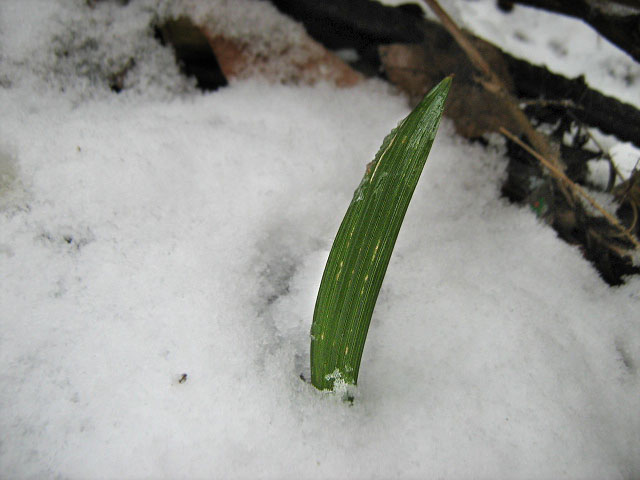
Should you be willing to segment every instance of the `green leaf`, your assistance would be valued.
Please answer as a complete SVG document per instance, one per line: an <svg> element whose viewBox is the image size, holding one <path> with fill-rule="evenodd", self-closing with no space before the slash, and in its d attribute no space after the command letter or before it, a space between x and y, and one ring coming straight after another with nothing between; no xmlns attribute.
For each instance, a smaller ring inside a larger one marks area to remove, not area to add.
<svg viewBox="0 0 640 480"><path fill-rule="evenodd" d="M361 359L372 314L402 222L437 132L452 78L447 77L426 95L417 107L387 136L356 190L334 241L323 275L316 302L311 333L311 382L318 389L332 389L338 384L353 384L357 382Z"/></svg>

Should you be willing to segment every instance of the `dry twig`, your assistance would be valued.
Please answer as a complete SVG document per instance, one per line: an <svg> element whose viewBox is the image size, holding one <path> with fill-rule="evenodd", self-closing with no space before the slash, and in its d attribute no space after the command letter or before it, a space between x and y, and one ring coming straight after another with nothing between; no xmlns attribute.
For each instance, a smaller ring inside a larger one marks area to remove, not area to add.
<svg viewBox="0 0 640 480"><path fill-rule="evenodd" d="M467 36L456 24L441 6L437 0L423 0L439 18L443 25L463 50L473 65L482 74L478 80L486 90L493 93L504 103L505 109L509 112L515 123L526 136L535 149L551 160L560 170L562 165L557 152L551 145L546 137L535 130L524 113L519 107L518 101L508 90L504 82L495 73L478 50L474 46Z"/></svg>
<svg viewBox="0 0 640 480"><path fill-rule="evenodd" d="M575 193L584 198L597 210L602 214L609 223L622 233L624 237L628 239L633 244L635 249L640 249L640 243L636 237L628 230L612 215L601 206L583 189L566 176L564 172L525 143L504 127L500 127L500 132L512 141L517 144L540 162L544 166L549 170L552 175L558 179L561 183L566 185Z"/></svg>

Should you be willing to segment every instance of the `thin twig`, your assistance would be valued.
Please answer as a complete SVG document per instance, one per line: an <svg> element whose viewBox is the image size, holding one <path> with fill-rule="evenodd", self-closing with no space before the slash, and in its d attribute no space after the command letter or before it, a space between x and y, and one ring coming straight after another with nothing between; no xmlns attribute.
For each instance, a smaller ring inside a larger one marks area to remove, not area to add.
<svg viewBox="0 0 640 480"><path fill-rule="evenodd" d="M478 80L486 90L495 94L502 102L521 132L525 134L531 144L555 165L558 169L562 170L562 164L558 154L545 136L536 131L529 120L520 108L517 100L509 91L505 84L493 70L488 63L462 30L456 24L441 6L437 0L423 0L439 18L443 25L461 47L472 64L482 75ZM561 186L562 192L569 203L574 202L569 192Z"/></svg>
<svg viewBox="0 0 640 480"><path fill-rule="evenodd" d="M640 157L631 172L628 179L624 181L627 183L627 184L622 193L616 193L616 198L618 198L620 203L624 202L630 194L636 184L636 183L640 183L635 177L637 173L637 168L640 161ZM616 188L620 188L624 185L620 185ZM628 203L633 204L633 200Z"/></svg>
<svg viewBox="0 0 640 480"><path fill-rule="evenodd" d="M630 226L629 230L632 231L635 229L637 223L638 217L638 210L636 205L632 202L629 203L632 209L633 215L633 219Z"/></svg>
<svg viewBox="0 0 640 480"><path fill-rule="evenodd" d="M603 246L612 251L620 257L629 256L629 252L626 250L616 245L615 245L608 241L601 235L592 230L588 230L587 234L595 239L600 242Z"/></svg>
<svg viewBox="0 0 640 480"><path fill-rule="evenodd" d="M566 176L566 174L529 146L504 127L500 127L500 132L512 141L517 144L533 156L550 171L552 175L565 184L574 192L584 198L597 210L602 214L609 223L617 229L633 244L635 249L640 249L640 243L636 237L629 231L613 216L602 207L583 189Z"/></svg>
<svg viewBox="0 0 640 480"><path fill-rule="evenodd" d="M463 50L476 69L486 78L483 80L488 81L488 89L496 93L500 90L504 89L503 83L491 68L484 58L467 37L451 18L448 14L439 4L437 0L424 0L427 4L438 17L446 29L454 38L458 44Z"/></svg>

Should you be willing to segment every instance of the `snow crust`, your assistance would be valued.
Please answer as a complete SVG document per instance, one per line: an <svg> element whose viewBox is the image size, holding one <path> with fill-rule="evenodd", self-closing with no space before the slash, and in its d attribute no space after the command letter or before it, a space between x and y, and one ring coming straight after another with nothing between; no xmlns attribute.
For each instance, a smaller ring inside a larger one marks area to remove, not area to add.
<svg viewBox="0 0 640 480"><path fill-rule="evenodd" d="M343 91L326 85L300 88L247 80L204 96L180 76L169 51L153 42L148 23L166 4L137 0L122 8L108 1L90 10L81 1L5 1L0 4L0 379L0 469L4 478L631 478L640 477L640 319L640 279L634 278L621 288L608 288L577 250L562 242L529 211L509 204L498 194L506 165L499 142L487 149L460 139L445 119L406 217L373 318L353 404L317 391L299 377L308 377L309 332L315 298L330 245L356 186L385 135L408 113L404 100L376 81ZM133 51L137 60L128 88L118 95L109 91L102 74ZM71 56L55 54L56 37L71 45ZM85 53L77 42L93 35L98 42ZM636 95L617 82L620 95Z"/></svg>

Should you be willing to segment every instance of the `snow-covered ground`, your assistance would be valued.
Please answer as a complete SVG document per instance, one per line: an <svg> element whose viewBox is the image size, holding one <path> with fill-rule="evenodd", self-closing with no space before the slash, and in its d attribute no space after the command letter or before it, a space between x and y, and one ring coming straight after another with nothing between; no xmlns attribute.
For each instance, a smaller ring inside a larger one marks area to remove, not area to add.
<svg viewBox="0 0 640 480"><path fill-rule="evenodd" d="M499 145L485 149L457 137L449 121L444 121L404 223L373 318L353 405L316 390L298 377L308 372L309 331L315 297L331 242L358 182L387 132L407 113L406 102L378 81L349 89L272 85L260 80L244 81L204 96L178 74L170 52L153 40L148 23L168 2L133 0L124 8L111 1L90 10L82 0L1 0L0 17L0 478L639 478L640 471L640 278L614 289L607 286L577 249L562 242L527 209L511 205L498 195L506 164ZM127 89L120 95L109 92L96 72L133 52L138 60ZM504 32L505 18L488 2L471 2L483 29ZM639 104L637 84L606 74L608 92ZM529 53L535 61L554 50L547 40L560 32L540 27ZM578 72L596 80L612 54L595 50ZM594 37L589 27L573 30L567 56ZM623 54L614 60L621 70L638 71ZM444 4L463 13L463 1ZM237 0L238 9L253 4Z"/></svg>

